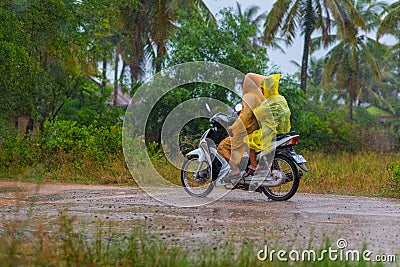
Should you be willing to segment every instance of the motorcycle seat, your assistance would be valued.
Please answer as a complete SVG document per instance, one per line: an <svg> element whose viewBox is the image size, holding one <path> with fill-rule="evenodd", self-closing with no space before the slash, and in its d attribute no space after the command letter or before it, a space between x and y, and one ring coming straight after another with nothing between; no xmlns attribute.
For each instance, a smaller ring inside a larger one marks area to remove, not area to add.
<svg viewBox="0 0 400 267"><path fill-rule="evenodd" d="M291 131L291 132L284 134L279 134L275 136L273 140L276 141L278 141L284 138L295 135L298 133L295 131Z"/></svg>
<svg viewBox="0 0 400 267"><path fill-rule="evenodd" d="M287 134L280 134L276 135L273 139L274 141L278 141L286 137L288 137L291 135Z"/></svg>

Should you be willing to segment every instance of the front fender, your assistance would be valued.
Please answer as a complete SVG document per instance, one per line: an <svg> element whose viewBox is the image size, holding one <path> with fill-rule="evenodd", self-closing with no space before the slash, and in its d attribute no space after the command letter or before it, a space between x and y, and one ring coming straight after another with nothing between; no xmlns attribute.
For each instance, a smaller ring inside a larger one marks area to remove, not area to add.
<svg viewBox="0 0 400 267"><path fill-rule="evenodd" d="M204 152L201 148L196 148L198 149L193 150L186 154L186 157L189 158L195 156L197 157L199 161L206 161L205 153Z"/></svg>

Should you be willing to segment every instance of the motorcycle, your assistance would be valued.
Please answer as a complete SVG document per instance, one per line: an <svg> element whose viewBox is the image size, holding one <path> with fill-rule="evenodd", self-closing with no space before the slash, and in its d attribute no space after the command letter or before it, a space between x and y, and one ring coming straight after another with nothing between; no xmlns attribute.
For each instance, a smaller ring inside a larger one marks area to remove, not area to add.
<svg viewBox="0 0 400 267"><path fill-rule="evenodd" d="M240 112L242 104L238 104L230 115L220 112L212 116L209 121L212 128L205 131L200 140L198 148L186 154L186 159L183 164L181 171L181 182L186 192L190 195L196 197L206 197L213 190L215 186L223 186L227 189L233 190L239 189L264 193L269 199L277 201L284 201L290 199L297 191L303 171L308 172L305 158L301 155L296 153L293 148L298 142L300 137L297 133L293 131L289 133L275 136L270 149L273 152L259 151L256 152L257 160L259 167L254 176L244 177L235 180L229 179L230 166L226 160L217 153L217 146L228 134L226 129L236 121L237 116ZM249 166L249 158L246 151L238 167L244 173ZM207 103L206 108L211 112Z"/></svg>

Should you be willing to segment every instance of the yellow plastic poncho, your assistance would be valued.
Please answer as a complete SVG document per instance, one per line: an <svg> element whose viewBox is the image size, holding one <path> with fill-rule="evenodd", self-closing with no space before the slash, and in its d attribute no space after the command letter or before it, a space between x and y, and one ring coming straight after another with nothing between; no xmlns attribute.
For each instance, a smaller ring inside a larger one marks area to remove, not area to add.
<svg viewBox="0 0 400 267"><path fill-rule="evenodd" d="M258 107L253 110L253 112L261 125L261 129L256 130L251 134L244 138L244 142L248 144L251 149L258 150L270 151L272 140L277 134L282 134L290 132L290 117L291 113L285 98L279 94L278 90L280 77L280 74L274 74L266 77L261 83L261 87L264 93L266 100Z"/></svg>
<svg viewBox="0 0 400 267"><path fill-rule="evenodd" d="M244 80L243 87L242 110L236 122L228 128L232 131L233 136L225 138L219 145L217 151L221 156L237 165L239 164L243 155L247 148L247 144L243 142L244 138L249 134L259 128L258 122L252 111L261 104L265 99L260 89L260 84L262 80L252 74L247 74ZM263 77L265 76L257 75Z"/></svg>

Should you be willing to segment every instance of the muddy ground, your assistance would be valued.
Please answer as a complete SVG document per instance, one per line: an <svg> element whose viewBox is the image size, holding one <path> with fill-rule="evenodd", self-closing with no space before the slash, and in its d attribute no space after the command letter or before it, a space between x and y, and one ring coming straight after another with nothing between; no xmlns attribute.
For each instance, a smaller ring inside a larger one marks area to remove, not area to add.
<svg viewBox="0 0 400 267"><path fill-rule="evenodd" d="M24 222L27 229L34 231L39 223L51 231L56 231L56 222L62 213L75 216L77 225L86 228L89 232L94 229L100 220L110 221L118 232L129 233L136 225L142 225L147 231L159 233L163 239L181 243L185 247L197 247L204 243L217 245L228 240L242 241L248 239L257 241L260 245L267 243L269 247L306 248L311 243L313 247L321 248L326 237L335 245L338 239L346 239L349 249L361 249L365 242L368 248L376 253L400 254L400 201L394 199L372 198L333 195L297 194L289 201L281 202L270 201L262 194L235 190L223 198L206 206L189 208L178 208L158 202L139 189L128 187L121 187L69 184L43 184L39 185L27 183L0 182L0 208L1 228L13 221ZM160 194L168 195L168 189L160 189Z"/></svg>

